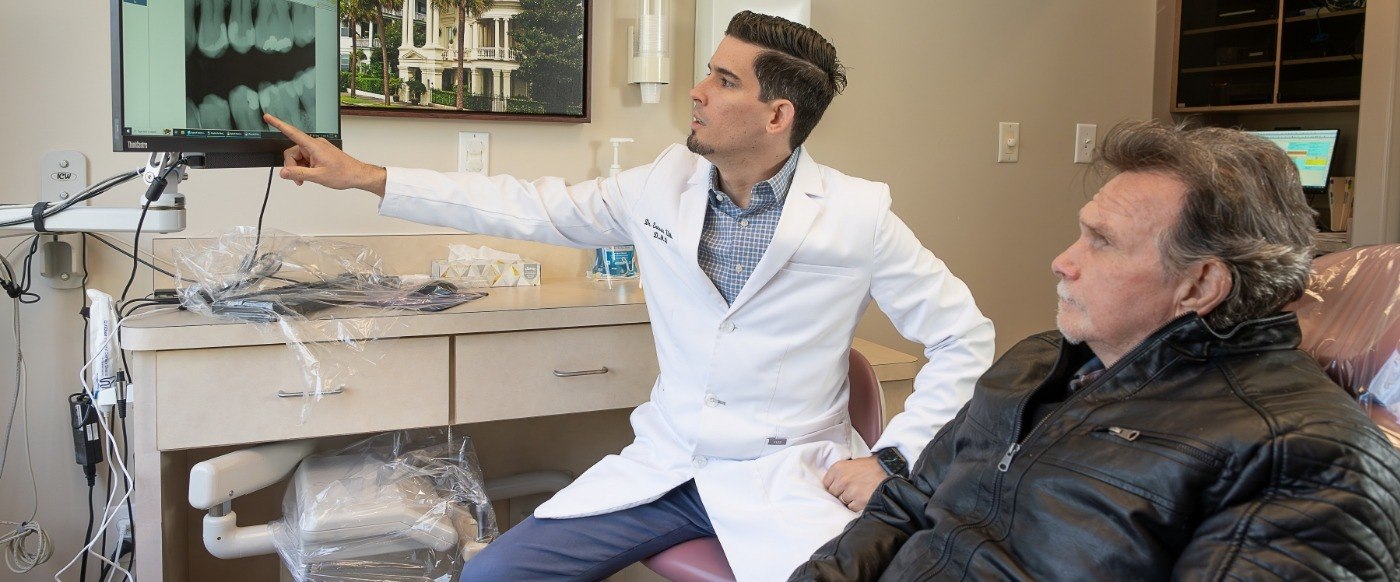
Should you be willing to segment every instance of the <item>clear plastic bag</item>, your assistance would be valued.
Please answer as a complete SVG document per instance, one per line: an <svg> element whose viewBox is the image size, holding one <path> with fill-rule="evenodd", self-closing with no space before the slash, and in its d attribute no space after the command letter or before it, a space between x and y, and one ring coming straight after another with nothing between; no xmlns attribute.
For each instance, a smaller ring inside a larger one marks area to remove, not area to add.
<svg viewBox="0 0 1400 582"><path fill-rule="evenodd" d="M383 274L379 257L370 248L338 241L301 237L273 230L257 231L248 227L236 227L211 242L190 242L175 252L182 305L193 311L243 321L265 323L336 315L327 311L339 307L425 311L439 311L485 296L482 292L460 291L452 283L424 277L402 277Z"/></svg>
<svg viewBox="0 0 1400 582"><path fill-rule="evenodd" d="M368 247L332 240L301 237L278 231L236 227L215 239L191 240L175 250L177 289L183 307L193 312L235 321L269 324L265 329L289 347L303 372L304 400L300 420L305 422L322 396L342 389L357 371L377 364L376 351L366 349L372 339L388 334L398 324L393 318L376 317L386 310L439 311L486 296L484 292L458 290L452 283L425 277L383 275L380 258Z"/></svg>
<svg viewBox="0 0 1400 582"><path fill-rule="evenodd" d="M1356 398L1394 443L1400 446L1400 363L1400 244L1355 248L1315 258L1308 290L1292 307L1299 317L1303 338L1301 348L1316 357L1331 378Z"/></svg>
<svg viewBox="0 0 1400 582"><path fill-rule="evenodd" d="M498 535L494 512L485 492L478 461L469 438L445 428L391 432L368 438L336 451L314 455L301 461L283 502L283 518L270 524L275 547L297 582L343 580L412 581L455 580L462 564Z"/></svg>

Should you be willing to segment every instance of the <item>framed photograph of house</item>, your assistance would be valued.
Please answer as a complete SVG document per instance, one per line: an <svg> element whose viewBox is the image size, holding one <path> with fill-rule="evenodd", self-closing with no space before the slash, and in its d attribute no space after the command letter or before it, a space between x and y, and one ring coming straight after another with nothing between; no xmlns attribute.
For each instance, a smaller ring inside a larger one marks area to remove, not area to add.
<svg viewBox="0 0 1400 582"><path fill-rule="evenodd" d="M457 117L574 122L589 122L589 89L591 0L341 0L339 83L342 114L353 115L453 118Z"/></svg>

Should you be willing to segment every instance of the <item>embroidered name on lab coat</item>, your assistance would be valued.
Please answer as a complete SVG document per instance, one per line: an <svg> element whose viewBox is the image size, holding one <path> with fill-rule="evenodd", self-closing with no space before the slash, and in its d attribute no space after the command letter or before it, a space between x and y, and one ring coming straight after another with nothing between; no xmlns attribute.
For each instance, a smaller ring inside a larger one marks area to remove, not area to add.
<svg viewBox="0 0 1400 582"><path fill-rule="evenodd" d="M669 243L672 237L672 233L668 229L664 228L648 219L644 219L644 225L652 228L653 238L664 243Z"/></svg>

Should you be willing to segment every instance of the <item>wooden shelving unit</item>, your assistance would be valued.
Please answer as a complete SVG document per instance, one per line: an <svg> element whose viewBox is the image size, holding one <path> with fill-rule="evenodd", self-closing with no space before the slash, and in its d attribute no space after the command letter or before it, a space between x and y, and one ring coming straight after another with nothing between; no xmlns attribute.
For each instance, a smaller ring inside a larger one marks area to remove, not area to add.
<svg viewBox="0 0 1400 582"><path fill-rule="evenodd" d="M1183 114L1252 111L1355 110L1359 105L1365 8L1331 10L1314 6L1313 0L1179 0L1172 112Z"/></svg>

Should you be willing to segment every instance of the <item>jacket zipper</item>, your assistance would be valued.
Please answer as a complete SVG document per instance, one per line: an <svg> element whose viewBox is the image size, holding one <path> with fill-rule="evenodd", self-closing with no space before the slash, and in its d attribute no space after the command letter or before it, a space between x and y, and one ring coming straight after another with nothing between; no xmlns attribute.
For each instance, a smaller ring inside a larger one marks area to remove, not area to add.
<svg viewBox="0 0 1400 582"><path fill-rule="evenodd" d="M1091 384L1082 387L1058 408L1043 419L1020 441L1015 440L1020 435L1023 419L1024 409L1034 394L1040 390L1050 378L1048 374L1035 389L1023 397L1016 410L1016 418L1013 428L1012 442L997 466L998 470L993 486L993 502L990 509L984 518L973 524L962 524L951 529L945 538L940 558L925 573L930 574L941 570L951 557L950 550L958 534L973 527L979 527L995 519L1000 506L1003 478L1015 456L1045 422L1070 403L1074 401L1092 388L1106 382L1124 362L1128 362L1137 357L1139 352L1152 340L1160 336L1165 329L1177 327L1177 322L1187 317L1183 315L1140 342ZM1062 343L1061 352L1062 357L1064 348ZM1054 374L1055 366L1050 374Z"/></svg>
<svg viewBox="0 0 1400 582"><path fill-rule="evenodd" d="M1108 378L1112 377L1118 368L1137 357L1139 352L1143 350L1145 346L1158 337L1167 329L1176 327L1174 322L1139 342L1112 366L1104 371L1099 378L1090 384L1082 387L1073 394L1062 404L1039 421L1024 438L1019 441L1014 440L1019 436L1025 407L1037 391L1049 380L1048 376L1042 380L1040 386L1022 399L1017 408L1017 414L1013 432L1013 440L998 464L997 469L1003 473L1007 472L1015 456L1046 422L1056 416L1056 412L1063 409L1092 388L1104 383ZM1176 319L1180 320L1187 316L1183 316Z"/></svg>
<svg viewBox="0 0 1400 582"><path fill-rule="evenodd" d="M1213 467L1219 467L1223 464L1222 460L1207 452L1173 438L1143 432L1135 429L1114 426L1101 430L1112 436L1130 442L1136 442L1141 438L1161 446L1187 455Z"/></svg>

